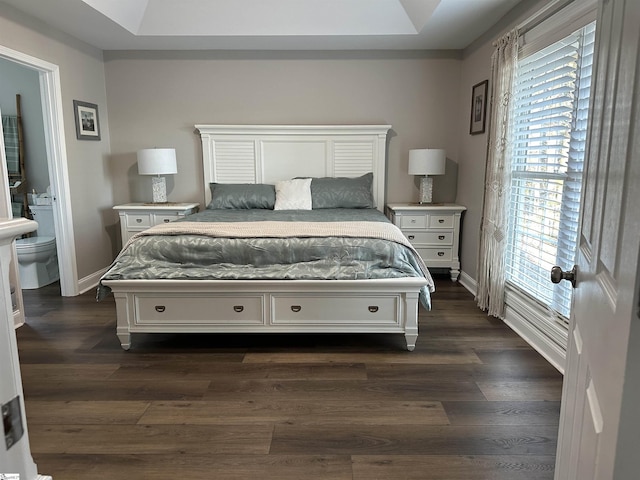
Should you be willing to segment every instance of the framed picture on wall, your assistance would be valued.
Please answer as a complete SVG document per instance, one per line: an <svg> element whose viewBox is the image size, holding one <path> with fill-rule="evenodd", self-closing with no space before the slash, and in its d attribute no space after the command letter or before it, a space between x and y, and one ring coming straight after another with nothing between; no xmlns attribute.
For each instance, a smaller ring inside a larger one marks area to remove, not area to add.
<svg viewBox="0 0 640 480"><path fill-rule="evenodd" d="M73 100L76 131L77 139L82 140L100 140L100 128L98 114L98 106L95 104L85 102L77 100Z"/></svg>
<svg viewBox="0 0 640 480"><path fill-rule="evenodd" d="M470 120L470 134L472 135L485 133L486 123L487 102L488 84L488 79L477 84L472 87L471 115Z"/></svg>

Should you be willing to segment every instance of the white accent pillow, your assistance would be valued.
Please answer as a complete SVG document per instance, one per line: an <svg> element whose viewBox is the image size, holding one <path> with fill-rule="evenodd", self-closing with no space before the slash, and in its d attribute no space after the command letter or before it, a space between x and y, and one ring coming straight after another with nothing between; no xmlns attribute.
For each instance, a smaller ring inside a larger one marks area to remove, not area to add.
<svg viewBox="0 0 640 480"><path fill-rule="evenodd" d="M274 210L312 210L311 185L311 177L304 179L295 179L276 182L275 186L276 196Z"/></svg>

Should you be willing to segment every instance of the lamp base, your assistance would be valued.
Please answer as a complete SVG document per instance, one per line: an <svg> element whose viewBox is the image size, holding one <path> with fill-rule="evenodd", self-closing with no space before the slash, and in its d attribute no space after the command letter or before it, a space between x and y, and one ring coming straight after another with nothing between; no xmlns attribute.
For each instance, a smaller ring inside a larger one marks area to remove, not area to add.
<svg viewBox="0 0 640 480"><path fill-rule="evenodd" d="M432 204L433 178L426 176L421 179L420 184L419 199L418 204Z"/></svg>
<svg viewBox="0 0 640 480"><path fill-rule="evenodd" d="M167 203L166 186L166 178L159 176L155 177L152 177L153 203Z"/></svg>

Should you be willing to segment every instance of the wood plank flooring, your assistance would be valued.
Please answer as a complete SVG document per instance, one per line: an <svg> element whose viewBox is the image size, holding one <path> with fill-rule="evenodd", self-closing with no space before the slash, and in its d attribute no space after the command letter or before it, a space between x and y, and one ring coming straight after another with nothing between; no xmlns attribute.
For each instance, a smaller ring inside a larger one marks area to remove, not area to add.
<svg viewBox="0 0 640 480"><path fill-rule="evenodd" d="M437 291L433 296L433 311L420 313L420 335L414 352L406 352L402 335L248 335L136 334L131 351L123 352L115 335L115 309L112 297L96 304L94 291L75 298L60 298L58 285L24 293L28 323L17 331L31 448L40 473L54 476L54 480L153 479L158 478L217 479L446 480L551 480L553 476L561 394L562 376L505 325L477 310L471 295L460 285L436 275Z"/></svg>

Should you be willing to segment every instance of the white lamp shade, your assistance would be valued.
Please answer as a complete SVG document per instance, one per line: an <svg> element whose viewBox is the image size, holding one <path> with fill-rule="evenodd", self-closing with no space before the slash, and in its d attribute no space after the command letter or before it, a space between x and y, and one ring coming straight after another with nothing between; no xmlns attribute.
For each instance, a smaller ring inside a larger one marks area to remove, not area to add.
<svg viewBox="0 0 640 480"><path fill-rule="evenodd" d="M441 175L445 174L446 158L446 154L445 150L439 149L414 149L409 151L409 160L408 173L411 175Z"/></svg>
<svg viewBox="0 0 640 480"><path fill-rule="evenodd" d="M177 173L177 165L175 149L171 148L152 148L139 150L137 153L138 173L141 175L152 175L175 174Z"/></svg>

